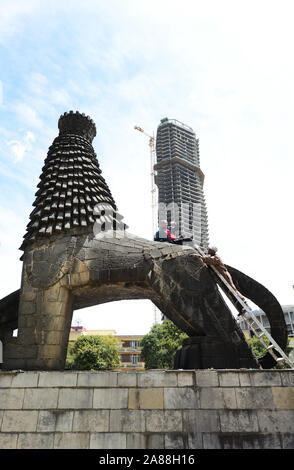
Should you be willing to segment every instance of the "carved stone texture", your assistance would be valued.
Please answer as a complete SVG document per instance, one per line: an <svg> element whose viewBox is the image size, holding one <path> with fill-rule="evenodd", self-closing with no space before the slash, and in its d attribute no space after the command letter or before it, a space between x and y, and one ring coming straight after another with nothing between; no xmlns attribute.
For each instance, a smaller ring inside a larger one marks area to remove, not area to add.
<svg viewBox="0 0 294 470"><path fill-rule="evenodd" d="M191 337L184 340L182 349L177 352L174 365L175 369L207 369L211 368L218 369L260 368L252 352L244 343L238 335L236 335L235 341L226 341L220 337L206 336Z"/></svg>
<svg viewBox="0 0 294 470"><path fill-rule="evenodd" d="M35 208L30 215L30 219L21 249L23 250L29 245L42 237L49 237L55 234L63 233L76 228L83 228L91 231L95 220L99 219L99 213L95 216L94 209L97 204L105 204L114 210L112 217L116 219L115 213L117 209L110 191L101 173L97 158L91 143L96 131L95 125L91 119L82 114L70 112L60 117L59 122L60 133L49 149L42 171L34 204Z"/></svg>

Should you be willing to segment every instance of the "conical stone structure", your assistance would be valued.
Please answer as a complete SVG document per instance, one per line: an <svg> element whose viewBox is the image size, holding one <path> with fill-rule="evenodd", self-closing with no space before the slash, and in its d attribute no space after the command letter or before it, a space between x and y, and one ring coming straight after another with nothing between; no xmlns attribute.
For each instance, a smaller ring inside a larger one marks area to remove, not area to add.
<svg viewBox="0 0 294 470"><path fill-rule="evenodd" d="M109 189L101 173L97 157L92 145L93 139L96 135L96 127L93 121L87 115L71 111L62 115L58 120L59 135L49 148L38 186L39 190L35 193L36 198L33 204L35 208L30 215L30 219L21 249L23 250L37 239L79 228L92 232L95 221L101 217L101 210L104 204L114 211L110 211L114 226L114 230L117 226L117 220L123 218L116 213L116 205ZM95 211L96 204L100 209Z"/></svg>

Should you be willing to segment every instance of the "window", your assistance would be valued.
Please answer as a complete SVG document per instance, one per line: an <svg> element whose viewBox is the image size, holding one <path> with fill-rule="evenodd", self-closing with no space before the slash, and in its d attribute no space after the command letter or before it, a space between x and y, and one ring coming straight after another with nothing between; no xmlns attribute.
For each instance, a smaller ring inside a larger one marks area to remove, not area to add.
<svg viewBox="0 0 294 470"><path fill-rule="evenodd" d="M139 361L139 355L132 355L131 358L132 365L137 365Z"/></svg>

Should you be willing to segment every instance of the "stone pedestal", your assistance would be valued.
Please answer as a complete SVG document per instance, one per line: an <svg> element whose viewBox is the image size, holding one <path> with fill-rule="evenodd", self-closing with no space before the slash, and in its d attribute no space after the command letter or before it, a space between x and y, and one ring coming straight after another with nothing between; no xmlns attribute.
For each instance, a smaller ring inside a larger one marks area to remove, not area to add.
<svg viewBox="0 0 294 470"><path fill-rule="evenodd" d="M259 365L250 349L242 342L238 342L237 344L225 342L218 337L206 336L187 337L183 342L183 346L182 349L178 350L175 358L174 369L208 369L210 368L219 369L259 368Z"/></svg>
<svg viewBox="0 0 294 470"><path fill-rule="evenodd" d="M108 449L230 449L294 449L294 370L272 371L244 370L147 371L52 371L0 372L0 449L100 449L107 452Z"/></svg>
<svg viewBox="0 0 294 470"><path fill-rule="evenodd" d="M24 278L22 286L22 292L20 296L20 305L18 323L18 337L13 337L5 338L4 345L4 369L22 369L41 370L60 369L64 368L70 327L72 318L72 299L71 292L59 282L52 287L45 289L39 289L31 287Z"/></svg>

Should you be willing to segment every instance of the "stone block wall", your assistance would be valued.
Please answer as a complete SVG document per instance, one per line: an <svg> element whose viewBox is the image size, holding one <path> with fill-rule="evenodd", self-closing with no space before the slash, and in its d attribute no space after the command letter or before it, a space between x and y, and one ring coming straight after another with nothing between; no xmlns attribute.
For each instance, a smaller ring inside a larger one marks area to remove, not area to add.
<svg viewBox="0 0 294 470"><path fill-rule="evenodd" d="M55 371L0 372L0 449L68 449L230 449L273 448L294 449L294 370L218 370L162 371L115 371L103 372L69 371Z"/></svg>

